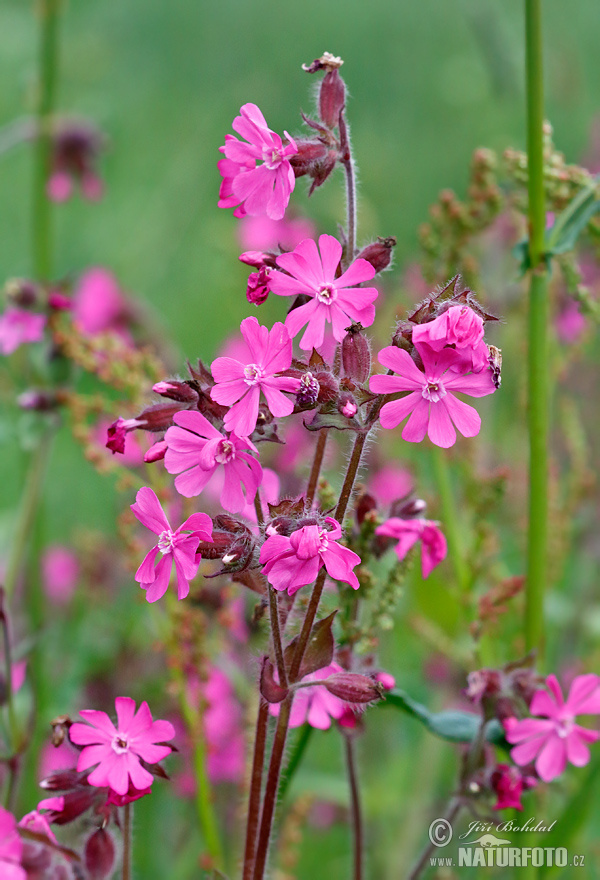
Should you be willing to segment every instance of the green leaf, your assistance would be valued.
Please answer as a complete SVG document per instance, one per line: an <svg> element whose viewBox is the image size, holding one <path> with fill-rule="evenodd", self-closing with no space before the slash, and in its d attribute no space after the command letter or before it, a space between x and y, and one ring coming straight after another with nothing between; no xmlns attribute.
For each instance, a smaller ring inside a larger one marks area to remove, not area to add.
<svg viewBox="0 0 600 880"><path fill-rule="evenodd" d="M597 184L595 182L580 191L563 211L558 216L553 226L547 233L547 253L551 255L563 254L574 249L579 236L590 220L600 209L600 201L597 197Z"/></svg>
<svg viewBox="0 0 600 880"><path fill-rule="evenodd" d="M390 705L400 709L418 720L430 732L436 736L449 742L462 743L472 742L477 736L480 726L480 717L472 713L455 710L432 713L423 705L414 700L405 692L398 688L386 694L385 700L378 705ZM502 727L498 721L494 719L486 724L486 737L487 741L497 745L507 747Z"/></svg>
<svg viewBox="0 0 600 880"><path fill-rule="evenodd" d="M332 629L333 623L337 610L320 620L313 626L302 661L298 675L299 679L328 665L332 662L334 651L334 639ZM284 653L286 668L291 666L299 638L297 635L287 646Z"/></svg>

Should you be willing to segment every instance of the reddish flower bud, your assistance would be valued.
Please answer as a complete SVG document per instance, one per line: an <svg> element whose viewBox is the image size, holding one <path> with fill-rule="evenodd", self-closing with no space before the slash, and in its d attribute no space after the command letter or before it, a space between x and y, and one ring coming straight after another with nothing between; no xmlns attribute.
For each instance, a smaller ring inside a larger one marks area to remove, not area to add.
<svg viewBox="0 0 600 880"><path fill-rule="evenodd" d="M259 305L266 301L270 291L269 284L269 270L263 265L258 272L251 273L248 279L247 289L246 294L248 302L252 304Z"/></svg>
<svg viewBox="0 0 600 880"><path fill-rule="evenodd" d="M308 194L310 196L316 188L322 185L333 171L338 160L338 154L336 150L330 149L324 159L314 164L310 173L313 181Z"/></svg>
<svg viewBox="0 0 600 880"><path fill-rule="evenodd" d="M182 382L178 380L169 380L167 381L161 381L155 384L152 389L155 393L178 402L191 403L196 403L198 400L198 393L186 382Z"/></svg>
<svg viewBox="0 0 600 880"><path fill-rule="evenodd" d="M138 428L152 432L164 431L173 424L173 416L183 408L179 402L170 404L156 404L145 409L138 417L131 419L118 418L115 422L110 425L107 431L107 438L106 446L114 453L124 453L126 434Z"/></svg>
<svg viewBox="0 0 600 880"><path fill-rule="evenodd" d="M367 676L355 673L341 672L330 676L323 682L328 691L339 698L347 702L360 704L372 702L382 698L384 689L382 684Z"/></svg>
<svg viewBox="0 0 600 880"><path fill-rule="evenodd" d="M274 666L268 658L264 656L261 670L260 683L260 690L261 694L266 701L270 703L280 703L288 694L288 689L283 687L275 680L274 673Z"/></svg>
<svg viewBox="0 0 600 880"><path fill-rule="evenodd" d="M319 97L319 114L323 123L332 129L338 126L339 122L340 114L344 108L346 93L344 81L339 74L338 68L327 71L322 81Z"/></svg>
<svg viewBox="0 0 600 880"><path fill-rule="evenodd" d="M355 505L355 510L357 522L359 526L363 524L367 515L373 511L376 511L377 507L375 498L367 492L363 492L356 498Z"/></svg>
<svg viewBox="0 0 600 880"><path fill-rule="evenodd" d="M41 291L39 287L35 282L25 279L16 278L6 281L5 290L6 299L15 305L21 308L28 308L41 304Z"/></svg>
<svg viewBox="0 0 600 880"><path fill-rule="evenodd" d="M357 258L361 258L367 260L375 269L377 273L384 271L390 265L392 257L392 249L396 246L397 242L396 238L392 236L387 238L378 237L377 241L367 246L359 253Z"/></svg>
<svg viewBox="0 0 600 880"><path fill-rule="evenodd" d="M90 880L103 880L111 875L115 859L115 847L111 836L104 828L99 828L89 837L85 845L84 854L84 859L86 868L89 874Z"/></svg>
<svg viewBox="0 0 600 880"><path fill-rule="evenodd" d="M371 370L371 355L369 342L362 332L362 325L358 323L348 327L346 335L342 341L341 354L344 375L363 384L368 378Z"/></svg>
<svg viewBox="0 0 600 880"><path fill-rule="evenodd" d="M270 268L277 268L276 260L277 254L271 252L255 251L248 251L241 254L238 259L242 262L255 268L260 269L266 266Z"/></svg>
<svg viewBox="0 0 600 880"><path fill-rule="evenodd" d="M294 171L295 176L298 177L308 174L312 175L312 171L316 164L323 161L328 156L328 147L320 140L296 140L295 142L298 148L298 153L290 158L290 163Z"/></svg>
<svg viewBox="0 0 600 880"><path fill-rule="evenodd" d="M328 372L322 371L324 372L317 372L315 375L320 387L318 397L318 403L332 402L337 398L339 387L339 383L333 374Z"/></svg>
<svg viewBox="0 0 600 880"><path fill-rule="evenodd" d="M404 498L392 503L390 510L390 516L405 519L417 518L422 517L427 507L426 503L423 499L413 498Z"/></svg>
<svg viewBox="0 0 600 880"><path fill-rule="evenodd" d="M397 325L391 341L392 345L410 352L412 349L412 334L413 324L407 321L400 321Z"/></svg>

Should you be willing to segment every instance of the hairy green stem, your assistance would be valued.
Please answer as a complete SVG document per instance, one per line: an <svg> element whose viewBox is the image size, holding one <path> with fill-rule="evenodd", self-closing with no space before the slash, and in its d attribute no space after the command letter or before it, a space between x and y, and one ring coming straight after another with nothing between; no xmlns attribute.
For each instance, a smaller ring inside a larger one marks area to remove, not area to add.
<svg viewBox="0 0 600 880"><path fill-rule="evenodd" d="M261 791L269 713L269 704L259 696L259 704L254 742L253 759L248 805L248 810L243 869L243 880L252 880L256 845L256 836L259 828Z"/></svg>
<svg viewBox="0 0 600 880"><path fill-rule="evenodd" d="M351 800L351 824L353 836L353 880L362 880L363 872L363 827L359 788L357 775L354 742L352 735L344 736L346 762Z"/></svg>
<svg viewBox="0 0 600 880"><path fill-rule="evenodd" d="M530 273L528 363L528 412L530 457L529 466L529 515L525 626L526 649L542 651L544 632L544 595L547 579L549 387L548 354L548 274L545 261L545 228L546 216L543 156L543 85L541 11L541 0L525 0L526 40L527 122L527 143L529 178L528 184L529 202L528 208Z"/></svg>
<svg viewBox="0 0 600 880"><path fill-rule="evenodd" d="M38 0L38 11L40 22L39 53L38 60L39 74L36 120L37 139L35 146L35 155L33 185L32 249L33 271L37 280L49 281L53 268L52 218L52 204L47 195L47 185L50 173L53 116L55 105L58 65L59 11L62 0Z"/></svg>
<svg viewBox="0 0 600 880"><path fill-rule="evenodd" d="M34 523L39 505L52 445L52 436L48 434L39 440L38 444L31 455L26 482L19 506L4 586L8 602L12 597L22 570Z"/></svg>

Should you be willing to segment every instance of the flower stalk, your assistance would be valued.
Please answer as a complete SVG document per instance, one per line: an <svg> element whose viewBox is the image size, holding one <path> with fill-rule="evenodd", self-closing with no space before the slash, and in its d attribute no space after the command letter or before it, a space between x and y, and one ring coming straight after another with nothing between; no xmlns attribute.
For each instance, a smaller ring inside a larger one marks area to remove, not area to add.
<svg viewBox="0 0 600 880"><path fill-rule="evenodd" d="M545 203L543 149L543 86L541 0L525 0L526 41L527 127L527 143L529 178L528 182L529 204L528 212L529 232L530 285L529 298L528 411L530 461L529 466L529 513L525 625L526 649L540 652L543 648L544 626L544 594L547 578L548 505L549 372L548 367L548 274L545 251Z"/></svg>

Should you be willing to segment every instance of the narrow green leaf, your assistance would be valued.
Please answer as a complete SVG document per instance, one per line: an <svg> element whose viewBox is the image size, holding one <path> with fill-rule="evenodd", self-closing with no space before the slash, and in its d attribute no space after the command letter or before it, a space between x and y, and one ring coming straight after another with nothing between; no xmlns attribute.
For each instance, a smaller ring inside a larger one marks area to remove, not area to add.
<svg viewBox="0 0 600 880"><path fill-rule="evenodd" d="M414 700L405 692L399 689L395 689L386 695L385 700L378 705L390 705L400 709L418 720L428 730L436 736L449 742L462 743L472 742L476 738L480 725L480 717L472 713L456 710L452 710L433 713L423 705ZM486 738L489 742L506 747L506 743L502 727L495 719L487 723L486 732Z"/></svg>

